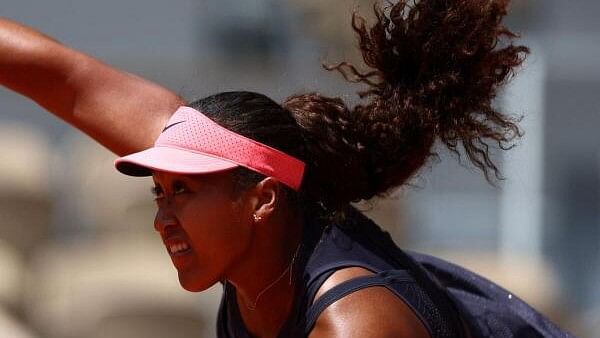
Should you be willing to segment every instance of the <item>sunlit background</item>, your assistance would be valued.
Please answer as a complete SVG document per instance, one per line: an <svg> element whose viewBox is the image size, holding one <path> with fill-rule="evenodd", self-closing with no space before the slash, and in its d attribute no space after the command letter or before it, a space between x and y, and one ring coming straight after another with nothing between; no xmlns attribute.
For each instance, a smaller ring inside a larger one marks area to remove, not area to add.
<svg viewBox="0 0 600 338"><path fill-rule="evenodd" d="M467 266L514 291L556 321L581 337L600 337L600 136L600 24L597 20L600 1L516 0L508 24L520 33L533 52L525 66L497 102L506 112L525 115L523 125L526 135L515 150L497 157L507 179L494 187L486 183L482 175L467 164L442 151L439 162L426 167L410 187L402 189L388 200L362 207L390 232L402 247L438 255ZM114 156L24 98L0 88L0 337L103 338L213 337L220 292L219 286L199 295L181 290L175 271L152 226L153 214L149 180L123 177L112 168ZM354 40L349 27L350 12L358 5L366 14L370 1L319 0L154 0L54 1L2 0L0 15L31 25L69 45L89 53L113 65L158 82L191 100L224 90L252 90L262 92L280 101L290 94L314 89L356 103L355 88L319 67L322 61L357 60Z"/></svg>

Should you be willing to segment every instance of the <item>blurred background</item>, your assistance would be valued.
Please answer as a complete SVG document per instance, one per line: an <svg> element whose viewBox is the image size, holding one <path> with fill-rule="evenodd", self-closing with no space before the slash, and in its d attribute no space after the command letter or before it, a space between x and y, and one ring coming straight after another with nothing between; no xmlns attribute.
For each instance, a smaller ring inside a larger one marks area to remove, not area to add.
<svg viewBox="0 0 600 338"><path fill-rule="evenodd" d="M497 101L507 113L525 115L522 126L527 133L515 150L496 156L507 179L495 187L488 184L480 173L442 150L439 159L424 169L411 185L382 201L363 203L359 206L386 228L402 247L433 254L463 264L508 288L579 337L600 337L600 137L597 132L600 121L600 23L596 20L600 1L515 0L507 24L520 33L533 52L522 70ZM103 337L212 337L221 288L217 286L199 295L186 292L179 287L175 270L152 226L154 213L149 180L122 177L112 168L113 155L27 100L0 87L0 317L0 337L98 338ZM262 92L280 101L293 93L316 90L355 102L358 88L342 81L340 76L322 70L320 62L358 61L349 21L353 8L368 14L372 0L237 0L128 0L76 1L2 0L1 15L37 28L69 45L93 55L113 65L162 84L190 100L225 90L252 90Z"/></svg>

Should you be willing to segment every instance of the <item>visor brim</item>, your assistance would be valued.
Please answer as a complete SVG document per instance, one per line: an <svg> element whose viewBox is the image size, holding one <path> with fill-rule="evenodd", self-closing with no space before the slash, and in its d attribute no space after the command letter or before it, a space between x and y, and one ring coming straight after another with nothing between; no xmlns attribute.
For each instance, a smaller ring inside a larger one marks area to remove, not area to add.
<svg viewBox="0 0 600 338"><path fill-rule="evenodd" d="M117 159L114 164L117 170L125 175L141 177L144 176L151 176L153 171L161 171L180 174L198 174L218 172L234 168L238 166L236 163L206 154L176 148L166 147L153 147L140 152L134 153Z"/></svg>

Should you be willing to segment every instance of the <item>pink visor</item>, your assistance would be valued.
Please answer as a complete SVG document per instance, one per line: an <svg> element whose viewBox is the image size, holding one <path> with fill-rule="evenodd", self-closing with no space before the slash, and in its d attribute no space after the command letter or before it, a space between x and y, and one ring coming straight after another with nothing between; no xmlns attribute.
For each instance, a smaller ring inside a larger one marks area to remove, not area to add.
<svg viewBox="0 0 600 338"><path fill-rule="evenodd" d="M122 173L132 176L150 176L153 170L182 174L199 174L217 172L242 166L259 173L275 178L284 184L295 190L299 189L302 179L305 166L303 162L278 150L233 132L219 125L203 114L193 108L182 106L171 117L152 148L122 157L115 161L116 168Z"/></svg>

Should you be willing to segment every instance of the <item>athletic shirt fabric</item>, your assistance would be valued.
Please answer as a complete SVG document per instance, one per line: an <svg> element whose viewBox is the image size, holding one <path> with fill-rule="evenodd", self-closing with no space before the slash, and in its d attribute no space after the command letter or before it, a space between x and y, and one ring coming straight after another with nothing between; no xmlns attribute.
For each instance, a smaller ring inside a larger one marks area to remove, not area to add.
<svg viewBox="0 0 600 338"><path fill-rule="evenodd" d="M415 275L409 266L399 266L398 262L387 258L399 250L388 234L357 211L354 224L320 226L311 223L305 226L303 243L295 264L296 271L302 271L293 274L298 293L289 318L280 331L278 337L307 337L321 312L336 301L353 292L371 286L384 286L408 305L422 322L432 338L462 337L454 310L439 295L431 294L430 288L422 286L423 279ZM245 327L236 302L235 288L230 284L225 282L217 323L217 333L219 338L251 338ZM361 276L342 283L324 293L313 303L314 296L323 282L337 270L353 266L358 266L372 271L375 275Z"/></svg>

